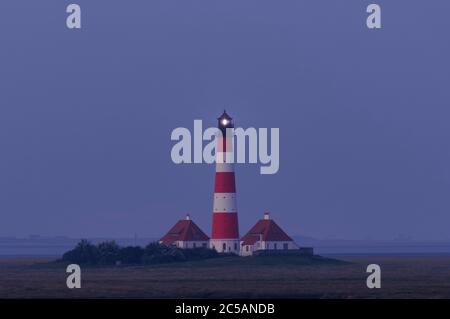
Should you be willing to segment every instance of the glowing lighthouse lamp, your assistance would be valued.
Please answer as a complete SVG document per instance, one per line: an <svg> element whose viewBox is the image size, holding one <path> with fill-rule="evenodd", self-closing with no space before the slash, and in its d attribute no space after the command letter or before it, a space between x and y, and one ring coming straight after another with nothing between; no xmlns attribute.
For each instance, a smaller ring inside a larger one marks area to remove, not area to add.
<svg viewBox="0 0 450 319"><path fill-rule="evenodd" d="M225 118L224 117L221 121L221 123L223 126L227 126L227 125L229 122L229 120Z"/></svg>

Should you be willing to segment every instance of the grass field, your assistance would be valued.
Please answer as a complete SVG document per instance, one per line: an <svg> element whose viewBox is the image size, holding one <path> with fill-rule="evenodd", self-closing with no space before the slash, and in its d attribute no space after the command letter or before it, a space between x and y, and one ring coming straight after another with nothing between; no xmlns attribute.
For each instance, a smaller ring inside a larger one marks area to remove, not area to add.
<svg viewBox="0 0 450 319"><path fill-rule="evenodd" d="M95 267L82 267L82 288L70 290L66 287L66 277L65 268L55 264L48 263L52 258L22 258L0 257L0 298L269 298L450 298L450 256L422 256L412 257L380 256L366 257L346 256L338 257L342 262L324 259L307 259L296 256L292 257L281 257L255 257L247 258L229 257L203 261L152 266L118 267L99 268ZM372 263L380 264L382 271L382 289L367 289L366 284L366 266Z"/></svg>

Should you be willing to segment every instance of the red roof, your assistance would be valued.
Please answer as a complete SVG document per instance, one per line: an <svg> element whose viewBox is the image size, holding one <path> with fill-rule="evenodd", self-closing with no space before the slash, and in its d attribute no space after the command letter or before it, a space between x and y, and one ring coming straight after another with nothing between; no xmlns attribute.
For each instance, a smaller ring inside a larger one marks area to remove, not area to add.
<svg viewBox="0 0 450 319"><path fill-rule="evenodd" d="M206 241L210 239L192 220L188 219L183 219L185 220L180 220L169 230L167 234L160 239L161 242L166 245L170 245L176 241Z"/></svg>
<svg viewBox="0 0 450 319"><path fill-rule="evenodd" d="M242 237L241 241L243 242L243 245L252 245L256 242L260 240L265 241L293 241L273 220L269 219L261 219L250 229L246 235Z"/></svg>

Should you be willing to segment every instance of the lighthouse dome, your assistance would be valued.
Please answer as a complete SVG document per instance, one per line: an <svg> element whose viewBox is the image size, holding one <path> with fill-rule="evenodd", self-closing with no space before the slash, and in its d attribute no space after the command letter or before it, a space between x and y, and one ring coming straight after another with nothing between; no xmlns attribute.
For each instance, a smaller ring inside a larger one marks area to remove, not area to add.
<svg viewBox="0 0 450 319"><path fill-rule="evenodd" d="M226 111L224 109L224 111L220 117L218 117L218 127L221 129L231 128L233 127L233 123L232 118L228 115Z"/></svg>

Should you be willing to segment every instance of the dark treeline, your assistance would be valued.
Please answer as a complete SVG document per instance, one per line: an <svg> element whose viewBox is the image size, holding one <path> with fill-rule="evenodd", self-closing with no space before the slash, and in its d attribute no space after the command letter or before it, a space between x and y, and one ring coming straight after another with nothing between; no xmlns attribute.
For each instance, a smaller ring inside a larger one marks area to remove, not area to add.
<svg viewBox="0 0 450 319"><path fill-rule="evenodd" d="M205 248L181 249L176 247L170 247L154 242L149 244L145 247L135 246L121 247L114 241L103 242L95 245L86 240L81 240L75 248L65 253L62 258L62 262L67 262L79 264L97 265L136 264L154 264L206 259L219 257L224 255L218 253L214 250Z"/></svg>

